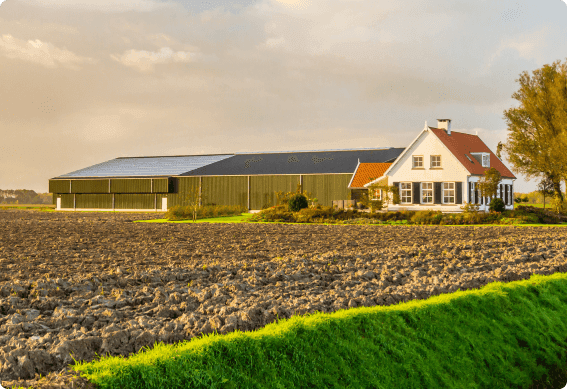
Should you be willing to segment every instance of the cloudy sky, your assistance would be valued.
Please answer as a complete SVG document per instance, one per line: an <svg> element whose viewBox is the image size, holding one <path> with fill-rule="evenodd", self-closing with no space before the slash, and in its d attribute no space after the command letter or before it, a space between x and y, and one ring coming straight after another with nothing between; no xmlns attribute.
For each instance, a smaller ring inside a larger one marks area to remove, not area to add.
<svg viewBox="0 0 567 389"><path fill-rule="evenodd" d="M30 189L46 193L49 178L121 156L181 155L258 151L407 146L425 124L436 125L436 118L452 118L454 130L477 133L492 149L507 137L503 111L515 104L511 97L519 74L567 57L567 5L561 0L464 0L230 0L0 0L0 189ZM519 179L516 191L532 191L537 183Z"/></svg>

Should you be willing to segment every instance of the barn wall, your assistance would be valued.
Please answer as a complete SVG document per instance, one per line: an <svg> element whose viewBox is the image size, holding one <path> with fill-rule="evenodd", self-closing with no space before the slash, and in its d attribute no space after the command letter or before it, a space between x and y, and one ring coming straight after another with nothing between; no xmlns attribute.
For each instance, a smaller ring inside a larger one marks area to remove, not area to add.
<svg viewBox="0 0 567 389"><path fill-rule="evenodd" d="M195 191L199 186L199 177L175 177L174 180L175 184L174 193L158 194L158 208L161 207L161 198L166 197L168 200L168 208L178 205L184 206L188 205L187 200L188 195L194 195Z"/></svg>
<svg viewBox="0 0 567 389"><path fill-rule="evenodd" d="M167 177L162 179L153 179L153 188L152 193L168 193L168 181Z"/></svg>
<svg viewBox="0 0 567 389"><path fill-rule="evenodd" d="M85 180L72 180L71 189L72 193L109 193L109 179L93 179L89 180L87 179Z"/></svg>
<svg viewBox="0 0 567 389"><path fill-rule="evenodd" d="M62 208L73 208L73 199L74 195L72 194L61 194L60 196L62 200L61 199L62 204Z"/></svg>
<svg viewBox="0 0 567 389"><path fill-rule="evenodd" d="M110 188L112 193L151 193L151 179L111 179L111 184Z"/></svg>
<svg viewBox="0 0 567 389"><path fill-rule="evenodd" d="M350 190L348 186L353 174L328 174L326 175L303 175L303 193L311 193L313 197L318 199L318 204L325 206L332 206L332 200L350 200Z"/></svg>
<svg viewBox="0 0 567 389"><path fill-rule="evenodd" d="M154 209L155 201L155 194L115 194L115 209ZM161 206L161 197L158 196L158 208L162 207Z"/></svg>
<svg viewBox="0 0 567 389"><path fill-rule="evenodd" d="M230 205L238 205L247 206L247 202L248 180L247 176L215 176L211 177L202 177L202 184L203 204Z"/></svg>
<svg viewBox="0 0 567 389"><path fill-rule="evenodd" d="M70 180L49 180L49 193L70 193Z"/></svg>
<svg viewBox="0 0 567 389"><path fill-rule="evenodd" d="M76 208L89 208L112 209L112 194L76 194ZM72 199L71 197L71 208L72 206Z"/></svg>
<svg viewBox="0 0 567 389"><path fill-rule="evenodd" d="M286 192L295 191L299 182L299 175L268 175L264 176L250 176L250 208L257 210L272 206L276 204L276 200L275 191L281 191Z"/></svg>

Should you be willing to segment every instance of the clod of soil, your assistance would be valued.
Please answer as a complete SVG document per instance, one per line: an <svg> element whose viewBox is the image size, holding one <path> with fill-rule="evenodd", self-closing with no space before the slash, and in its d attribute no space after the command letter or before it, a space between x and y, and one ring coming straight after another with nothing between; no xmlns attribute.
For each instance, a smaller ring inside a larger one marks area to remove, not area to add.
<svg viewBox="0 0 567 389"><path fill-rule="evenodd" d="M317 311L328 312L359 306L388 305L481 286L494 281L511 281L529 278L531 274L548 274L567 270L567 228L497 227L380 226L241 224L169 224L131 223L132 220L159 218L151 214L70 213L6 210L0 212L0 377L2 386L16 384L46 387L69 384L74 376L64 369L75 359L92 360L96 354L129 355L158 341L171 343L216 331L226 333L235 330L255 330L280 318ZM37 382L38 374L49 375L49 379Z"/></svg>

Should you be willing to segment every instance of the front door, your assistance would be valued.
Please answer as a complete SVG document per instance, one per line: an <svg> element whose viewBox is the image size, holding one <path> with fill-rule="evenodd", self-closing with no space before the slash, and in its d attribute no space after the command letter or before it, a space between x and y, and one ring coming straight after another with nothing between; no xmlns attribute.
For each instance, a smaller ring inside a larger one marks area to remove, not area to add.
<svg viewBox="0 0 567 389"><path fill-rule="evenodd" d="M167 211L167 198L165 197L163 198L162 199L162 211Z"/></svg>
<svg viewBox="0 0 567 389"><path fill-rule="evenodd" d="M59 210L61 209L61 199L62 198L58 197L56 199L56 209Z"/></svg>

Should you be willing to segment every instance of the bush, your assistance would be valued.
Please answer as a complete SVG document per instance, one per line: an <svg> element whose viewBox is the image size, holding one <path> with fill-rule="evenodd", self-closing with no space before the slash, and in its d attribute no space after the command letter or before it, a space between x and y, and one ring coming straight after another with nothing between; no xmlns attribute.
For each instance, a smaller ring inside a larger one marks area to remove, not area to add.
<svg viewBox="0 0 567 389"><path fill-rule="evenodd" d="M502 199L498 198L493 198L490 203L489 206L489 211L494 212L503 212L505 209L505 205Z"/></svg>
<svg viewBox="0 0 567 389"><path fill-rule="evenodd" d="M302 194L294 194L288 201L288 206L290 211L293 212L297 212L301 210L301 209L308 208L308 202L306 196Z"/></svg>
<svg viewBox="0 0 567 389"><path fill-rule="evenodd" d="M410 219L411 224L438 224L442 221L443 216L442 212L438 211L425 210L423 211L417 211Z"/></svg>
<svg viewBox="0 0 567 389"><path fill-rule="evenodd" d="M205 205L197 209L197 219L210 218L214 217L239 215L248 211L246 206L221 206ZM174 221L192 219L193 215L193 209L189 206L184 207L179 205L170 208L165 215L166 219Z"/></svg>

